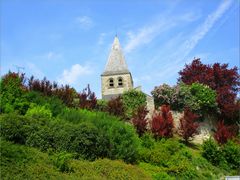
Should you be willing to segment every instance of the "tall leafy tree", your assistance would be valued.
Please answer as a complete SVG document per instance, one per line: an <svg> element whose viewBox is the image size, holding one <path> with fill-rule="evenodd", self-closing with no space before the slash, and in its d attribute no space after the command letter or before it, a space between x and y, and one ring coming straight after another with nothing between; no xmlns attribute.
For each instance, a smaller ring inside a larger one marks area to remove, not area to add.
<svg viewBox="0 0 240 180"><path fill-rule="evenodd" d="M237 67L232 68L228 68L228 64L215 63L212 65L206 65L201 62L200 59L194 59L191 64L186 65L184 69L178 73L180 76L178 80L183 82L187 84L191 84L197 82L207 85L217 92L217 102L221 112L221 118L227 119L229 123L234 123L239 117L239 109L240 107L238 103L236 103L237 92L239 91L240 77L237 71Z"/></svg>

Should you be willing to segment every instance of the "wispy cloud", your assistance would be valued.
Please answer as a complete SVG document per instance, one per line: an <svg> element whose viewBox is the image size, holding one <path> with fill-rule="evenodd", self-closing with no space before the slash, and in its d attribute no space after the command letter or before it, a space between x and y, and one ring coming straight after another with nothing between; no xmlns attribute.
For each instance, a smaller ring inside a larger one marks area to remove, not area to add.
<svg viewBox="0 0 240 180"><path fill-rule="evenodd" d="M77 64L73 65L70 69L65 69L62 74L58 80L59 83L62 84L71 84L71 85L75 84L80 77L81 76L88 75L92 73L92 71L90 67L86 65L87 66L83 66L79 64Z"/></svg>
<svg viewBox="0 0 240 180"><path fill-rule="evenodd" d="M182 48L184 49L185 55L186 57L189 53L199 42L209 31L213 27L217 20L221 18L226 11L228 10L232 3L232 0L224 0L218 7L214 12L209 15L208 16L205 20L204 23L199 26L193 34L189 40L185 41Z"/></svg>
<svg viewBox="0 0 240 180"><path fill-rule="evenodd" d="M104 44L104 40L106 36L106 33L102 33L99 35L98 44L99 45L100 45Z"/></svg>
<svg viewBox="0 0 240 180"><path fill-rule="evenodd" d="M61 58L62 56L62 54L51 51L50 51L44 55L48 60L57 59Z"/></svg>
<svg viewBox="0 0 240 180"><path fill-rule="evenodd" d="M90 29L94 26L94 22L93 21L90 17L86 16L79 16L81 17L77 17L75 20L75 21L79 26L80 28L86 30Z"/></svg>
<svg viewBox="0 0 240 180"><path fill-rule="evenodd" d="M191 12L190 13L186 13L182 15L178 16L173 16L166 18L166 15L163 17L158 18L158 19L151 23L141 28L140 28L135 32L131 31L127 32L128 40L128 41L124 49L125 49L125 52L128 53L137 48L143 45L145 45L149 43L155 38L164 32L184 22L190 22L194 21L199 18L199 14L195 14Z"/></svg>

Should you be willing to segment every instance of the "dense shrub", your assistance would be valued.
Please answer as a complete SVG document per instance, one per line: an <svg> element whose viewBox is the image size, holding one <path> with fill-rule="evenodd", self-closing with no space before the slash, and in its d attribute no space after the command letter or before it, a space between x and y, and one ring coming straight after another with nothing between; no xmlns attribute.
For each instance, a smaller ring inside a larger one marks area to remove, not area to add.
<svg viewBox="0 0 240 180"><path fill-rule="evenodd" d="M178 85L171 87L169 85L165 84L155 88L152 92L152 94L154 98L155 103L157 107L165 104L170 106L173 110L181 111L186 107L188 107L193 111L199 114L203 115L207 113L208 112L216 112L217 110L216 95L215 91L214 91L208 87L208 86L197 83L193 83L192 85L187 85L183 83L179 83Z"/></svg>
<svg viewBox="0 0 240 180"><path fill-rule="evenodd" d="M108 159L101 159L91 162L84 160L75 160L71 159L71 155L65 152L61 152L56 154L49 155L49 154L40 152L36 149L24 146L13 144L4 140L0 140L0 153L1 159L0 163L1 179L135 179L142 180L152 179L142 169L136 166L130 165L118 160L113 161Z"/></svg>
<svg viewBox="0 0 240 180"><path fill-rule="evenodd" d="M4 115L0 116L0 128L1 136L5 138L7 140L12 141L16 143L23 144L25 144L27 139L34 130L35 132L38 128L38 124L41 122L29 117L26 117L13 114L7 114L9 115Z"/></svg>
<svg viewBox="0 0 240 180"><path fill-rule="evenodd" d="M22 96L24 95L26 90L25 89L23 85L24 75L25 74L20 74L9 72L9 73L2 77L2 79L0 82L0 100L1 98L0 105L0 112L5 113L10 113L16 111L21 114L25 114L26 111L28 107L28 102L27 102L24 100L22 100Z"/></svg>
<svg viewBox="0 0 240 180"><path fill-rule="evenodd" d="M217 129L214 135L215 140L220 144L224 144L235 135L235 131L236 131L234 127L235 126L230 125L226 125L225 126L224 121L219 121L217 125Z"/></svg>
<svg viewBox="0 0 240 180"><path fill-rule="evenodd" d="M99 111L103 111L103 112L107 111L107 101L102 99L98 99L97 101L96 110Z"/></svg>
<svg viewBox="0 0 240 180"><path fill-rule="evenodd" d="M27 110L26 115L27 116L29 116L35 118L51 118L52 116L51 110L45 106L41 106L31 103L30 108Z"/></svg>
<svg viewBox="0 0 240 180"><path fill-rule="evenodd" d="M239 167L240 169L240 144L235 143L232 141L228 141L222 148L222 153L227 162L229 167L233 169L239 169L240 171Z"/></svg>
<svg viewBox="0 0 240 180"><path fill-rule="evenodd" d="M127 162L132 163L136 163L138 156L138 150L140 143L133 127L120 121L114 117L105 113L97 112L92 112L85 110L69 110L64 112L61 118L68 118L66 122L65 120L43 119L33 119L29 117L16 115L9 115L1 116L0 126L1 130L1 136L11 141L39 148L43 151L47 151L51 150L56 151L65 151L73 153L77 153L77 157L91 160L107 157L113 159L122 159ZM71 124L70 122L72 117L77 117ZM76 113L71 117L72 111Z"/></svg>
<svg viewBox="0 0 240 180"><path fill-rule="evenodd" d="M73 154L64 152L61 152L55 155L53 161L54 159L54 165L60 170L58 171L65 172L73 172L73 169L70 164L70 160L73 159Z"/></svg>
<svg viewBox="0 0 240 180"><path fill-rule="evenodd" d="M202 154L203 156L204 157L214 165L218 166L220 164L224 164L225 162L224 163L224 158L221 150L217 143L211 139L209 139L204 142L202 146L203 150Z"/></svg>
<svg viewBox="0 0 240 180"><path fill-rule="evenodd" d="M141 143L142 147L149 148L153 148L155 144L155 140L152 135L153 134L148 133L144 133L142 137L141 135Z"/></svg>
<svg viewBox="0 0 240 180"><path fill-rule="evenodd" d="M231 169L238 169L240 166L240 145L232 141L228 141L227 143L222 146L220 146L215 142L211 139L208 140L203 143L203 154L202 152L203 157L204 157L214 165L219 166L228 170Z"/></svg>
<svg viewBox="0 0 240 180"><path fill-rule="evenodd" d="M160 112L156 112L153 114L151 126L151 130L154 135L155 138L172 137L173 135L173 126L174 128L172 113L171 115L170 108L170 107L166 105L163 105L161 108L161 114Z"/></svg>
<svg viewBox="0 0 240 180"><path fill-rule="evenodd" d="M122 98L119 96L115 98L112 98L112 99L108 101L107 106L107 112L108 112L112 115L119 116L117 117L125 118L125 110L123 104Z"/></svg>
<svg viewBox="0 0 240 180"><path fill-rule="evenodd" d="M123 105L125 110L125 114L128 119L131 119L134 112L141 106L145 106L146 104L146 96L143 92L133 89L131 90L125 91L122 95Z"/></svg>
<svg viewBox="0 0 240 180"><path fill-rule="evenodd" d="M179 134L182 136L185 141L185 143L188 143L189 139L190 138L194 137L194 134L195 136L198 132L197 129L199 126L199 125L196 121L198 117L198 116L193 113L187 108L184 111L184 115L180 119Z"/></svg>
<svg viewBox="0 0 240 180"><path fill-rule="evenodd" d="M139 136L142 136L143 134L147 129L148 119L147 120L146 116L148 112L148 111L145 106L141 106L139 107L138 107L136 111L133 115L132 122Z"/></svg>
<svg viewBox="0 0 240 180"><path fill-rule="evenodd" d="M87 109L92 110L96 108L97 103L97 99L95 95L95 93L90 90L90 86L88 85L82 92L78 93L79 103L78 107L82 108L83 109Z"/></svg>
<svg viewBox="0 0 240 180"><path fill-rule="evenodd" d="M239 118L239 113L237 113L239 109L239 105L235 102L237 94L239 89L240 81L239 75L236 67L229 69L227 64L223 64L215 63L212 65L206 65L201 63L200 59L194 59L191 64L186 65L184 69L179 72L180 78L178 80L190 85L195 82L201 83L209 86L214 90L216 90L218 107L220 108L221 112L221 118L226 119L230 123L235 123Z"/></svg>
<svg viewBox="0 0 240 180"><path fill-rule="evenodd" d="M153 91L150 93L152 94L154 98L154 102L157 108L160 106L165 104L166 105L172 105L173 103L173 96L175 89L170 86L166 84L164 84L157 87L156 85Z"/></svg>

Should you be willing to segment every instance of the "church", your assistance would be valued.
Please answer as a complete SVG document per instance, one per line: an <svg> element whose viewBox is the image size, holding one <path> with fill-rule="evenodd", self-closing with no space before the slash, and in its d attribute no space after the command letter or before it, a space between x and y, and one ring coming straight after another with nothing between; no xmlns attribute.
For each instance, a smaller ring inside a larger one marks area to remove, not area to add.
<svg viewBox="0 0 240 180"><path fill-rule="evenodd" d="M122 51L119 40L117 36L115 36L114 40L108 59L104 72L101 75L101 87L102 99L107 100L109 100L122 94L123 94L123 92L128 90L133 89L133 81L132 76L128 68Z"/></svg>
<svg viewBox="0 0 240 180"><path fill-rule="evenodd" d="M102 99L107 100L111 100L109 99L114 98L120 95L125 91L127 91L131 89L135 89L141 91L141 87L138 87L134 88L133 80L132 75L127 66L123 52L121 48L119 40L117 36L115 36L107 62L104 71L101 75L101 89ZM147 109L149 110L150 114L153 112L154 108L154 102L153 97L145 93L146 97L147 105Z"/></svg>

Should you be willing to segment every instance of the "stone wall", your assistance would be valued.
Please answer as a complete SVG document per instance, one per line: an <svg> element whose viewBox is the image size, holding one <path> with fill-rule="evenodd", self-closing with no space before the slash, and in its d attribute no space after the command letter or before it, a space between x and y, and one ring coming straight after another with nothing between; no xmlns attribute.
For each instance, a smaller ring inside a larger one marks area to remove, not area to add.
<svg viewBox="0 0 240 180"><path fill-rule="evenodd" d="M101 76L101 80L102 86L101 84L102 90L102 95L103 99L108 96L108 97L120 94L123 94L123 92L129 90L133 88L133 86L131 74L118 74L120 75L115 75ZM123 80L123 86L119 87L118 84L118 78L120 78L120 76ZM109 79L112 78L113 78L114 82L114 87L109 87Z"/></svg>

